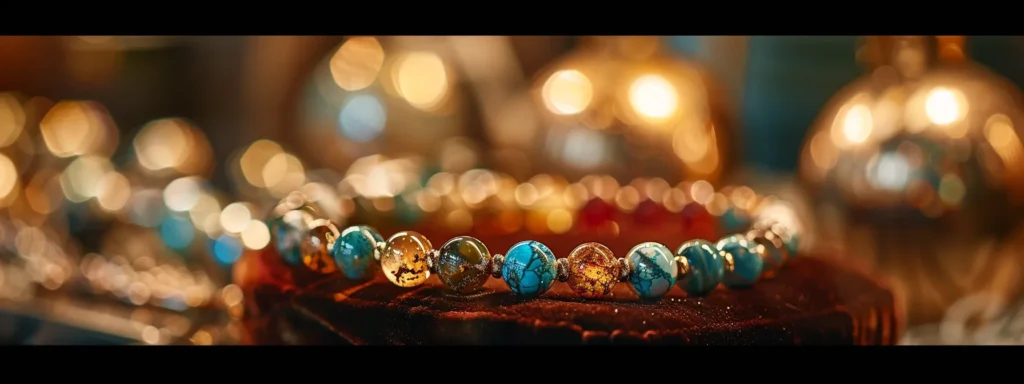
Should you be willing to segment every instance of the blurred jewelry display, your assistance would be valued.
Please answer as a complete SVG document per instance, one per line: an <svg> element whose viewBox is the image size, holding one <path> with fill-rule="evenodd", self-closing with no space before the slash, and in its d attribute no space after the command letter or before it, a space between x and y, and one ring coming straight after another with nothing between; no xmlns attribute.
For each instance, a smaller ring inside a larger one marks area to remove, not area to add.
<svg viewBox="0 0 1024 384"><path fill-rule="evenodd" d="M403 287L412 287L423 283L434 272L449 288L460 293L471 293L481 288L489 276L504 278L513 293L524 296L536 296L545 292L556 279L568 283L577 294L586 298L598 298L608 293L616 282L629 281L634 291L643 299L660 299L678 280L690 295L705 295L721 282L732 288L749 287L763 275L770 276L789 258L796 255L799 235L793 228L799 227L779 221L780 215L771 209L773 200L755 194L748 190L743 210L753 215L754 228L743 235L730 235L713 244L705 240L693 240L683 243L675 253L659 243L645 242L630 250L627 257L615 259L610 249L600 243L586 243L573 250L567 258L557 259L545 245L535 241L524 241L515 245L504 255L492 255L480 240L466 236L454 237L436 251L424 235L411 231L400 231L386 241L375 229L367 226L353 226L341 231L299 192L293 193L277 206L270 224L274 238L272 243L285 262L291 265L303 265L315 272L325 274L341 271L349 279L364 279L372 274L378 261L390 282Z"/></svg>
<svg viewBox="0 0 1024 384"><path fill-rule="evenodd" d="M0 297L14 300L12 305L39 299L53 304L36 308L64 308L74 300L94 302L80 310L110 307L106 317L123 310L95 302L99 297L110 296L134 307L171 312L151 312L150 319L170 318L190 308L228 310L229 314L241 311L238 287L224 285L230 278L222 267L213 266L215 260L226 266L240 255L242 246L237 237L223 234L219 197L203 180L211 168L212 152L202 133L182 119L159 119L147 125L133 139L130 158L117 168L118 129L102 106L92 102L70 101L52 102L38 97L25 99L10 93L0 95L0 195L3 201L0 211L0 241L6 252L0 263ZM188 342L188 333L197 329L176 327L174 332L142 326L132 338L141 342L157 344ZM232 337L222 332L213 332L220 336L201 339L211 342L226 342ZM82 314L64 320L80 321L105 314ZM196 231L212 237L207 241L196 241ZM195 324L209 334L208 319ZM48 314L61 317L68 311L59 311ZM215 258L204 257L208 247ZM36 293L35 286L46 289Z"/></svg>
<svg viewBox="0 0 1024 384"><path fill-rule="evenodd" d="M671 55L664 50L661 38L636 36L585 37L579 49L558 60L538 77L532 91L544 130L546 146L552 156L545 169L555 167L560 173L578 177L588 173L609 173L621 177L632 177L639 168L642 174L691 180L704 179L716 184L731 160L728 113L720 99L718 86L707 73L694 64ZM631 170L620 169L622 164L629 164ZM536 140L521 145L537 146Z"/></svg>
<svg viewBox="0 0 1024 384"><path fill-rule="evenodd" d="M1020 92L1009 82L965 59L964 38L959 36L919 37L869 37L857 55L868 65L870 73L837 93L824 109L804 144L800 174L815 195L822 237L838 239L846 255L867 261L893 278L896 289L906 297L910 324L938 320L945 309L961 297L985 293L1011 300L1021 292L1017 277L1024 269L1014 230L1020 223L1022 198L1024 194L1024 145L1019 136L1024 117L1019 106Z"/></svg>

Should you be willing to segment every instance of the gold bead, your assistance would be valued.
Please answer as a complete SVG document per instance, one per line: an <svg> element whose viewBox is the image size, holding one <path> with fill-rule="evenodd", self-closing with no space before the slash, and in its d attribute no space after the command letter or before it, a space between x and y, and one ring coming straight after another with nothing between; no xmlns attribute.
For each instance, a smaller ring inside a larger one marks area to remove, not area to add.
<svg viewBox="0 0 1024 384"><path fill-rule="evenodd" d="M432 248L430 241L422 234L412 231L406 231L397 233L389 238L380 259L382 269L389 280L396 285L402 287L412 287L420 285L428 279L430 274L429 254Z"/></svg>
<svg viewBox="0 0 1024 384"><path fill-rule="evenodd" d="M598 298L609 293L618 280L619 274L619 265L612 251L604 245L594 242L581 244L573 250L568 257L568 283L571 289L580 296L586 298Z"/></svg>
<svg viewBox="0 0 1024 384"><path fill-rule="evenodd" d="M325 274L336 272L337 268L332 256L331 251L336 241L340 237L340 233L336 226L328 220L322 219L317 219L310 223L311 228L301 245L303 264L311 270L318 273Z"/></svg>

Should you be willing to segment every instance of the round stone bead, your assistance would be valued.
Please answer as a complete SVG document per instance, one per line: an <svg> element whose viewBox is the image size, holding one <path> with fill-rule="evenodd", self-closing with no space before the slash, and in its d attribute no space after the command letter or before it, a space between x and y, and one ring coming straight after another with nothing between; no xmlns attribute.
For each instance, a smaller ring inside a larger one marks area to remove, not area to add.
<svg viewBox="0 0 1024 384"><path fill-rule="evenodd" d="M522 296L535 296L543 294L551 287L556 278L557 272L556 259L552 251L545 245L536 241L523 241L512 246L505 255L505 260L502 269L502 276L512 292Z"/></svg>
<svg viewBox="0 0 1024 384"><path fill-rule="evenodd" d="M445 243L438 251L437 265L435 266L439 279L449 288L459 293L471 293L481 288L487 280L491 274L490 267L492 257L486 246L478 239L466 236L460 236L452 239Z"/></svg>
<svg viewBox="0 0 1024 384"><path fill-rule="evenodd" d="M318 273L327 274L337 271L337 267L331 254L331 251L340 234L335 225L328 220L318 219L310 223L311 228L301 244L302 256L302 263L311 270Z"/></svg>
<svg viewBox="0 0 1024 384"><path fill-rule="evenodd" d="M294 209L285 212L279 217L270 220L269 225L274 245L279 254L286 263L290 265L297 265L302 264L302 254L301 245L304 239L309 234L310 224L314 219L314 215L307 210L301 209Z"/></svg>
<svg viewBox="0 0 1024 384"><path fill-rule="evenodd" d="M383 241L382 236L373 228L366 226L351 226L342 231L332 250L333 259L343 274L350 279L363 279L369 277L379 256L376 244Z"/></svg>
<svg viewBox="0 0 1024 384"><path fill-rule="evenodd" d="M705 240L698 239L685 242L677 249L675 261L679 264L687 263L688 269L687 273L678 280L680 286L691 296L702 296L706 295L716 288L723 280L725 271L725 263L724 258L718 248L713 244Z"/></svg>
<svg viewBox="0 0 1024 384"><path fill-rule="evenodd" d="M394 284L401 287L412 287L420 285L429 278L430 272L428 256L432 246L429 240L421 234L413 231L404 231L395 234L388 239L385 249L380 259L381 267L386 277Z"/></svg>
<svg viewBox="0 0 1024 384"><path fill-rule="evenodd" d="M663 245L655 242L646 242L633 247L627 254L626 261L629 268L628 280L633 291L643 299L658 299L665 295L676 282L678 270L671 251Z"/></svg>
<svg viewBox="0 0 1024 384"><path fill-rule="evenodd" d="M609 293L614 285L618 281L619 267L611 250L600 243L592 242L580 245L573 250L568 257L568 285L578 295L585 298L598 298Z"/></svg>
<svg viewBox="0 0 1024 384"><path fill-rule="evenodd" d="M763 261L757 250L758 245L739 235L732 235L719 240L715 247L726 253L732 260L732 268L726 270L724 277L724 283L731 288L742 288L751 286L757 281L763 270Z"/></svg>

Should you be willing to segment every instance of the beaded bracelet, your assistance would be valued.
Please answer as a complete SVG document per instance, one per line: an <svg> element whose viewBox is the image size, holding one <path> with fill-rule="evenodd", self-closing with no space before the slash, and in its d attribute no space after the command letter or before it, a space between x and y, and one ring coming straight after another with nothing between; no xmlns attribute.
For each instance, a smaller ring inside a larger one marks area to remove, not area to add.
<svg viewBox="0 0 1024 384"><path fill-rule="evenodd" d="M690 296L706 295L721 283L730 288L748 288L761 278L770 276L790 258L796 256L795 236L777 222L757 221L747 233L727 236L715 243L704 240L685 241L673 254L665 245L654 242L641 243L632 248L624 258L616 258L607 246L594 242L579 245L565 258L557 259L547 246L537 241L525 241L515 244L504 254L492 254L480 240L467 236L454 237L435 250L425 235L412 231L398 232L386 240L373 228L366 226L352 226L341 231L329 220L314 218L315 210L306 204L286 212L272 222L275 246L289 264L302 264L316 272L327 274L340 270L348 279L365 279L372 274L374 264L379 265L387 279L399 287L414 287L424 283L435 272L444 285L457 293L471 293L481 288L489 277L502 278L514 294L526 297L539 296L548 290L556 280L567 283L576 294L585 298L599 298L609 293L617 282L628 282L633 291L643 299L657 299L665 295L677 282ZM289 230L302 227L310 229L306 231Z"/></svg>

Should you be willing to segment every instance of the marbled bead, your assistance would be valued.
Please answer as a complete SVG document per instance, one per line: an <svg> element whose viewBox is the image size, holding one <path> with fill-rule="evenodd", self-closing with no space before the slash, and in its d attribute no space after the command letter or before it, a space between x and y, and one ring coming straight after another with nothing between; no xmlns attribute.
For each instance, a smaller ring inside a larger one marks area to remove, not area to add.
<svg viewBox="0 0 1024 384"><path fill-rule="evenodd" d="M439 279L449 288L460 293L470 293L481 288L490 276L490 265L492 257L486 246L478 239L466 236L460 236L452 239L445 243L438 251L437 265L435 266Z"/></svg>
<svg viewBox="0 0 1024 384"><path fill-rule="evenodd" d="M724 282L729 288L739 288L748 287L754 284L758 279L762 272L763 266L763 261L757 251L757 244L746 240L743 236L737 235L732 235L719 240L715 247L731 256L732 262L732 268L725 271Z"/></svg>
<svg viewBox="0 0 1024 384"><path fill-rule="evenodd" d="M363 279L369 276L378 258L376 244L383 241L382 236L373 228L366 226L351 226L342 231L332 250L333 259L343 274L350 279Z"/></svg>
<svg viewBox="0 0 1024 384"><path fill-rule="evenodd" d="M685 242L675 252L677 262L684 258L689 268L688 274L679 278L679 285L691 296L703 296L714 290L723 279L725 271L725 261L719 249L713 244L705 240L698 239Z"/></svg>
<svg viewBox="0 0 1024 384"><path fill-rule="evenodd" d="M430 271L428 257L432 246L429 240L421 234L413 231L404 231L395 234L387 240L387 244L380 260L381 267L386 277L394 284L401 287L412 287L420 285L430 277Z"/></svg>
<svg viewBox="0 0 1024 384"><path fill-rule="evenodd" d="M630 286L637 295L645 299L656 299L665 295L676 282L678 270L671 251L663 245L655 242L646 242L633 247L627 254L626 261L629 268L628 278Z"/></svg>
<svg viewBox="0 0 1024 384"><path fill-rule="evenodd" d="M505 255L504 265L502 269L502 275L507 285L513 293L523 296L536 296L544 293L552 286L557 274L556 259L552 251L545 245L536 241L523 241L512 246Z"/></svg>
<svg viewBox="0 0 1024 384"><path fill-rule="evenodd" d="M286 263L290 265L297 265L302 264L302 254L301 245L306 235L307 237L309 230L309 223L314 220L313 215L306 210L300 209L295 209L287 211L279 217L270 220L269 225L274 245L279 254Z"/></svg>
<svg viewBox="0 0 1024 384"><path fill-rule="evenodd" d="M612 251L607 247L599 243L592 242L580 245L573 250L568 257L568 283L571 289L578 295L585 298L598 298L609 293L614 285L618 281L619 267Z"/></svg>
<svg viewBox="0 0 1024 384"><path fill-rule="evenodd" d="M337 267L331 254L334 245L339 236L339 232L335 225L327 220L319 219L310 223L311 228L301 245L303 264L311 270L318 273L327 274L337 271Z"/></svg>

